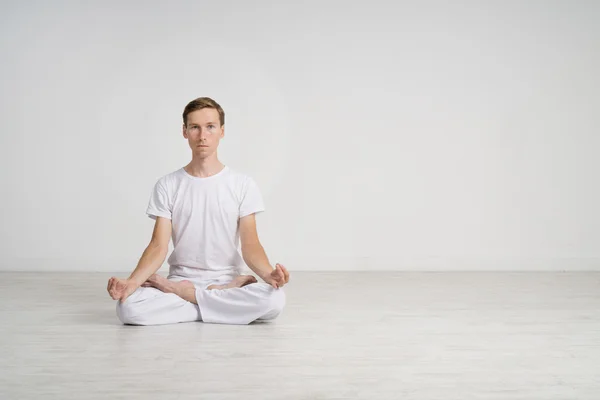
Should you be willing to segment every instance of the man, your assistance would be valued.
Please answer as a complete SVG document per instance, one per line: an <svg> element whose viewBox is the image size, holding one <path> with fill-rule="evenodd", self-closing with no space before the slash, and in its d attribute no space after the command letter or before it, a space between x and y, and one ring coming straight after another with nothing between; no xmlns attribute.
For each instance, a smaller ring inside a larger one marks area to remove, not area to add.
<svg viewBox="0 0 600 400"><path fill-rule="evenodd" d="M254 179L227 167L218 160L217 148L224 135L224 112L220 105L210 98L203 97L192 101L185 107L183 114L183 135L192 150L192 161L184 167L160 178L155 185L146 212L155 222L152 238L131 275L126 279L110 277L107 289L110 295L117 303L117 315L124 324L148 325L198 321L229 324L247 324L256 320L272 320L280 314L285 304L285 295L282 288L289 280L289 271L281 264L272 267L259 240L256 227L255 214L264 211L263 199ZM165 259L171 235L175 247L168 260L170 267L168 279L156 274ZM259 283L252 275L240 275L245 262L264 282ZM237 250L241 240L241 253Z"/></svg>

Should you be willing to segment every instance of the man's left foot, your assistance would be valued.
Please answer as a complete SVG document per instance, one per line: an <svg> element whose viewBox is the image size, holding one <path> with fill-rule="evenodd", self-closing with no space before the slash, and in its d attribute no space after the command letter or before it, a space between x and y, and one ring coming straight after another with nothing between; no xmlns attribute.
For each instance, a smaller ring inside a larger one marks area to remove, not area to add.
<svg viewBox="0 0 600 400"><path fill-rule="evenodd" d="M182 281L178 282L169 280L163 276L156 274L154 274L141 286L146 287L154 287L166 293L173 293L178 294L181 290L190 286L194 287L193 283L189 281Z"/></svg>
<svg viewBox="0 0 600 400"><path fill-rule="evenodd" d="M222 289L237 288L245 286L249 284L256 283L257 281L255 277L251 275L240 275L235 277L232 281L226 284L222 285L211 285L207 287L208 290L217 289Z"/></svg>

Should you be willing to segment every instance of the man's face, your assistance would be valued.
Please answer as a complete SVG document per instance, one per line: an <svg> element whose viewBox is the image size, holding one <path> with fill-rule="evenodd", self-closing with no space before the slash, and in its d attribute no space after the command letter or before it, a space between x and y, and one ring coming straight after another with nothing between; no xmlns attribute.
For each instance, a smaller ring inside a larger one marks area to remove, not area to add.
<svg viewBox="0 0 600 400"><path fill-rule="evenodd" d="M205 158L215 152L219 144L220 140L224 135L224 126L221 126L220 121L219 114L217 110L213 108L205 108L203 109L194 111L188 114L187 119L187 126L183 126L183 135L188 141L193 154L201 158Z"/></svg>

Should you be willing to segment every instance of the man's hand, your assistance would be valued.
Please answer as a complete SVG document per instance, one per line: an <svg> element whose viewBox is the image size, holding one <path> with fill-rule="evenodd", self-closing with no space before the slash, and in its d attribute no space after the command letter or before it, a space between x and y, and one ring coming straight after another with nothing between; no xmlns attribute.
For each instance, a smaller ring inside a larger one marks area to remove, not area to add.
<svg viewBox="0 0 600 400"><path fill-rule="evenodd" d="M285 267L281 264L276 264L276 268L268 275L264 278L265 282L269 284L275 288L279 288L283 286L289 282L289 273Z"/></svg>
<svg viewBox="0 0 600 400"><path fill-rule="evenodd" d="M115 277L111 277L108 282L107 290L111 297L115 300L119 300L122 302L134 292L138 287L136 283L127 279L120 279Z"/></svg>

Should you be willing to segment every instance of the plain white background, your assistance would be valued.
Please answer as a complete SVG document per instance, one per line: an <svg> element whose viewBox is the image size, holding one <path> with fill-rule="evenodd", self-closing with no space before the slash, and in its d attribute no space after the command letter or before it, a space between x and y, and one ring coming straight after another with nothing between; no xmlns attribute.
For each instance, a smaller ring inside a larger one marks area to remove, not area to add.
<svg viewBox="0 0 600 400"><path fill-rule="evenodd" d="M222 162L254 177L262 190L268 210L258 218L259 233L270 259L293 270L600 270L599 112L600 108L600 5L592 1L258 2L235 1L142 2L3 2L0 9L1 149L1 270L132 271L150 238L153 222L144 213L155 180L189 162L192 153L181 135L181 114L186 103L199 96L212 96L226 111L226 135L219 152Z"/></svg>

